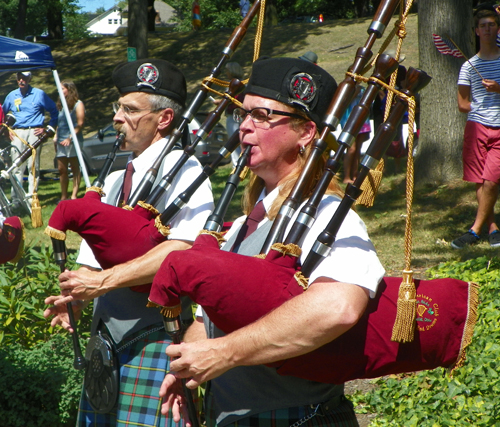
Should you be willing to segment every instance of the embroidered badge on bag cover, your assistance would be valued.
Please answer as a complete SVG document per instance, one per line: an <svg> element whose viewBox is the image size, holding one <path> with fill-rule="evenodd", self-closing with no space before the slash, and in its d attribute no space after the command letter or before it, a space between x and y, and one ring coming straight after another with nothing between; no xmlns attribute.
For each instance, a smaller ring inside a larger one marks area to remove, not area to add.
<svg viewBox="0 0 500 427"><path fill-rule="evenodd" d="M145 63L140 66L137 71L137 76L140 81L137 85L138 86L144 85L152 87L154 90L154 85L158 80L159 76L159 72L157 67L150 63Z"/></svg>
<svg viewBox="0 0 500 427"><path fill-rule="evenodd" d="M437 322L439 317L439 305L431 298L427 296L422 294L418 294L416 299L417 305L417 318L416 318L418 329L422 332L427 331L433 328Z"/></svg>
<svg viewBox="0 0 500 427"><path fill-rule="evenodd" d="M299 73L292 77L290 84L290 92L292 96L295 100L299 101L307 107L313 101L316 96L317 91L317 87L313 77L306 73Z"/></svg>

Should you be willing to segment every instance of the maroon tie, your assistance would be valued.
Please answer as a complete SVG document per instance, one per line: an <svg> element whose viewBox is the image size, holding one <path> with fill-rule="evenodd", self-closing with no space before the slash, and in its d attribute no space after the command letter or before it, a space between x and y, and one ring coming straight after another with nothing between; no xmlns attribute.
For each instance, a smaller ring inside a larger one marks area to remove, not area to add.
<svg viewBox="0 0 500 427"><path fill-rule="evenodd" d="M258 224L265 218L266 212L264 205L261 199L255 206L251 212L247 217L244 223L240 229L237 236L234 244L231 250L233 252L237 251L242 241L244 240L257 229Z"/></svg>
<svg viewBox="0 0 500 427"><path fill-rule="evenodd" d="M130 195L132 184L132 176L134 172L134 167L132 161L128 162L124 176L123 185L120 197L118 206L121 207L125 205Z"/></svg>

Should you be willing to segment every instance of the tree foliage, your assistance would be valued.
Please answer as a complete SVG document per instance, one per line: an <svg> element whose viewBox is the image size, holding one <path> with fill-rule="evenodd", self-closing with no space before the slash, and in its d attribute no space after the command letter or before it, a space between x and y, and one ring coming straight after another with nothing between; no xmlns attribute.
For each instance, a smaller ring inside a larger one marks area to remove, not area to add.
<svg viewBox="0 0 500 427"><path fill-rule="evenodd" d="M381 0L374 0L334 0L267 0L267 5L276 9L278 22L291 22L306 17L314 17L316 20L321 13L327 19L351 18L373 14ZM208 29L235 28L241 21L239 9L239 2L235 0L204 0L200 3L202 19L202 28ZM176 10L177 16L173 19L178 23L177 31L186 31L191 29L192 0L167 0L168 4Z"/></svg>
<svg viewBox="0 0 500 427"><path fill-rule="evenodd" d="M31 35L48 35L54 38L76 38L83 37L87 35L85 24L87 20L86 15L80 13L81 8L75 0L2 0L0 3L0 35L9 36L14 36L21 39ZM19 13L19 5L27 2L25 20L23 21Z"/></svg>

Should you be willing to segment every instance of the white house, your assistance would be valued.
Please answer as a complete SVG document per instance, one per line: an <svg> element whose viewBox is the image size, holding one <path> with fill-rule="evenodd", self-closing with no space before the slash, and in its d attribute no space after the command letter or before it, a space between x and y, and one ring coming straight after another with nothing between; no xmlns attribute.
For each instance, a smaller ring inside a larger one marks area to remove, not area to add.
<svg viewBox="0 0 500 427"><path fill-rule="evenodd" d="M128 8L122 10L116 6L114 6L102 14L96 17L86 24L87 29L92 33L106 35L123 35L126 33ZM176 25L171 20L175 13L174 9L163 1L155 1L154 6L157 13L156 18L156 26L171 26Z"/></svg>
<svg viewBox="0 0 500 427"><path fill-rule="evenodd" d="M102 14L98 16L86 24L87 29L92 33L99 34L107 35L111 35L115 34L118 29L122 24L122 20L121 11L116 5Z"/></svg>

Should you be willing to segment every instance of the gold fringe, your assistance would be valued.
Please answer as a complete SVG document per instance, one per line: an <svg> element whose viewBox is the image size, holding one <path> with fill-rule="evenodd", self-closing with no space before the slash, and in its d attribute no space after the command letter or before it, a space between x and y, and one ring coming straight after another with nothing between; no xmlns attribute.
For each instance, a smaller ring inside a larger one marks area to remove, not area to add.
<svg viewBox="0 0 500 427"><path fill-rule="evenodd" d="M24 224L21 218L19 218L20 221L22 234L20 243L16 254L12 260L9 262L13 263L17 263L20 260L23 255L25 246L25 229Z"/></svg>
<svg viewBox="0 0 500 427"><path fill-rule="evenodd" d="M41 210L41 207L38 196L36 191L34 191L32 197L32 215L31 213L32 227L34 228L38 228L42 226L43 226L43 222Z"/></svg>
<svg viewBox="0 0 500 427"><path fill-rule="evenodd" d="M468 312L461 343L459 355L455 364L451 370L450 375L452 375L455 370L463 366L466 359L466 348L471 344L473 336L475 324L476 324L478 316L479 294L479 285L470 281L469 284Z"/></svg>
<svg viewBox="0 0 500 427"><path fill-rule="evenodd" d="M98 193L101 197L105 196L105 194L102 188L93 186L86 188L86 192L93 191Z"/></svg>
<svg viewBox="0 0 500 427"><path fill-rule="evenodd" d="M144 209L150 212L154 215L159 215L159 211L153 206L143 201L139 201L137 204Z"/></svg>
<svg viewBox="0 0 500 427"><path fill-rule="evenodd" d="M128 205L124 205L123 207L122 205L122 209L129 210L127 211L132 211L134 208Z"/></svg>
<svg viewBox="0 0 500 427"><path fill-rule="evenodd" d="M51 227L52 226L47 226L45 230L44 229L44 234L48 235L50 237L55 239L64 241L66 238L66 233L64 232Z"/></svg>
<svg viewBox="0 0 500 427"><path fill-rule="evenodd" d="M175 305L177 306L167 307L161 306L155 303L150 300L148 300L148 302L146 306L150 308L160 308L160 311L163 316L170 318L174 318L180 315L182 311L182 307L181 304Z"/></svg>
<svg viewBox="0 0 500 427"><path fill-rule="evenodd" d="M375 169L369 171L368 175L361 185L362 192L356 202L356 205L361 205L367 207L372 207L382 179L384 166L384 162L382 158L379 163Z"/></svg>
<svg viewBox="0 0 500 427"><path fill-rule="evenodd" d="M414 337L414 331L416 320L416 289L413 280L413 271L403 270L403 280L399 289L397 304L397 312L392 334L391 341L403 343L413 341Z"/></svg>
<svg viewBox="0 0 500 427"><path fill-rule="evenodd" d="M200 231L199 235L204 235L202 234L209 235L210 235L216 239L218 243L219 247L226 241L221 233L219 232L209 231L204 229Z"/></svg>
<svg viewBox="0 0 500 427"><path fill-rule="evenodd" d="M155 226L158 230L162 236L167 237L170 233L170 226L166 226L162 224L160 215L158 215L155 219Z"/></svg>
<svg viewBox="0 0 500 427"><path fill-rule="evenodd" d="M276 243L272 245L271 249L276 251L282 253L283 256L290 255L296 257L300 257L302 251L300 247L294 244L287 244L287 245L280 243Z"/></svg>
<svg viewBox="0 0 500 427"><path fill-rule="evenodd" d="M265 259L266 258L266 254L259 254L252 256L255 258L261 259Z"/></svg>
<svg viewBox="0 0 500 427"><path fill-rule="evenodd" d="M297 271L294 275L294 277L300 287L302 287L305 292L308 289L309 285L309 279L305 277L301 271Z"/></svg>

